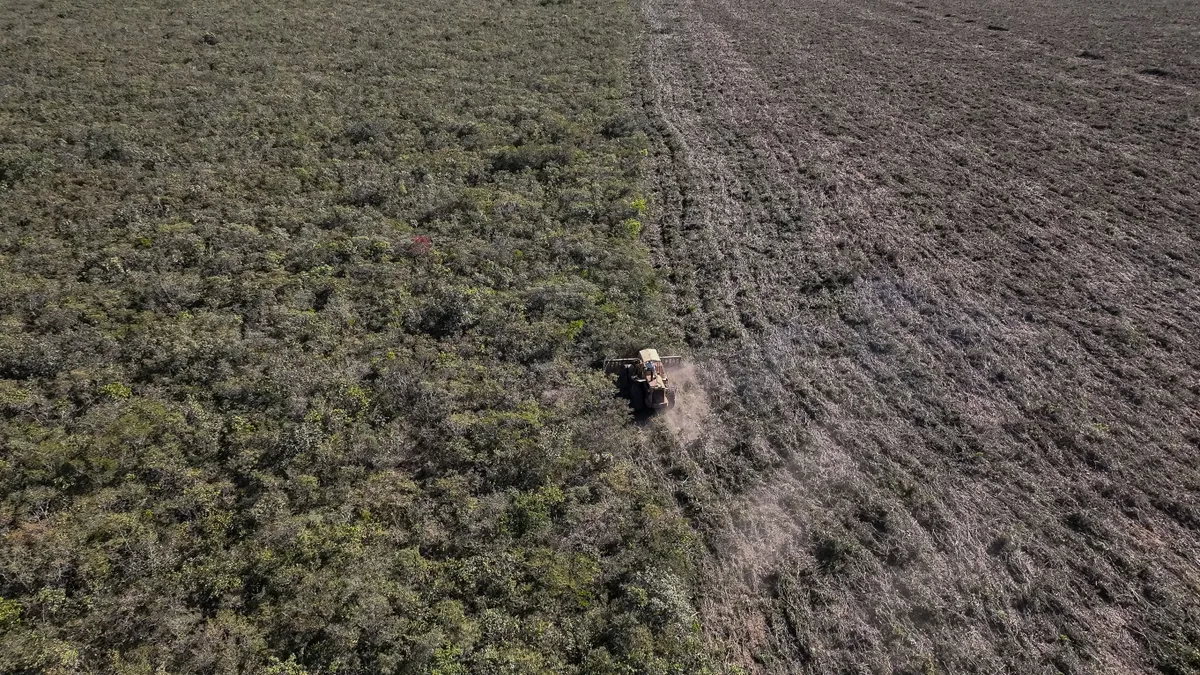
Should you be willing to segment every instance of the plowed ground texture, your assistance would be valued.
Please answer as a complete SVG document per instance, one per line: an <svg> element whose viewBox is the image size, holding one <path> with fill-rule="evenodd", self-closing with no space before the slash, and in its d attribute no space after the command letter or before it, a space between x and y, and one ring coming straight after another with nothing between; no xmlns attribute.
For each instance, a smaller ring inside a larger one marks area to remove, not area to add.
<svg viewBox="0 0 1200 675"><path fill-rule="evenodd" d="M1181 2L965 2L656 0L644 8L649 27L639 92L656 135L655 259L709 399L710 414L670 460L679 501L707 537L711 552L701 607L705 627L730 661L752 672L1200 673L1200 349L1197 345L1200 199L1200 5Z"/></svg>

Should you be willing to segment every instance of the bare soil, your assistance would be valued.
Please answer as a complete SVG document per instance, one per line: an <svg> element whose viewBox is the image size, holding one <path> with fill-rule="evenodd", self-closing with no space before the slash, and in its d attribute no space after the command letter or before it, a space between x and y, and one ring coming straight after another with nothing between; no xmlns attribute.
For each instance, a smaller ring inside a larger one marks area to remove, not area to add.
<svg viewBox="0 0 1200 675"><path fill-rule="evenodd" d="M701 616L715 646L750 672L1200 672L1200 288L1200 4L1179 2L972 2L651 0L640 94L655 134L656 219L648 228L682 335L697 360L712 411L665 461L680 504L710 541Z"/></svg>

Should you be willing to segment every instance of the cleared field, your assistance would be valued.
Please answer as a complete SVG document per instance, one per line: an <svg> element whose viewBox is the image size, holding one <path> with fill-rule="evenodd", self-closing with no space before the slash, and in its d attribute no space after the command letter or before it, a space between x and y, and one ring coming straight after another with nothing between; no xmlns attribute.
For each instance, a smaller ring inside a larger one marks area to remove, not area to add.
<svg viewBox="0 0 1200 675"><path fill-rule="evenodd" d="M667 0L650 3L641 92L648 116L658 132L655 254L686 341L697 354L712 413L697 436L664 462L681 504L708 539L712 553L701 603L706 628L732 661L758 672L1200 672L1200 336L1197 235L1200 231L1200 5L1178 2L1014 3Z"/></svg>

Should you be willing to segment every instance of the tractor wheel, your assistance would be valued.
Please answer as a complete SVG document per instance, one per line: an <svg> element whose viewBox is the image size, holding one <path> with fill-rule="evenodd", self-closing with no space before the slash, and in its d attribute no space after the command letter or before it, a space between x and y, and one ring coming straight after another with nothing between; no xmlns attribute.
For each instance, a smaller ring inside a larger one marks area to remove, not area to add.
<svg viewBox="0 0 1200 675"><path fill-rule="evenodd" d="M626 364L619 372L617 383L619 394L624 397L632 398L632 386L631 367Z"/></svg>
<svg viewBox="0 0 1200 675"><path fill-rule="evenodd" d="M670 409L674 407L676 403L677 391L674 386L667 387L666 396L667 409Z"/></svg>
<svg viewBox="0 0 1200 675"><path fill-rule="evenodd" d="M646 389L641 383L631 380L629 391L631 406L635 412L642 412L646 405Z"/></svg>

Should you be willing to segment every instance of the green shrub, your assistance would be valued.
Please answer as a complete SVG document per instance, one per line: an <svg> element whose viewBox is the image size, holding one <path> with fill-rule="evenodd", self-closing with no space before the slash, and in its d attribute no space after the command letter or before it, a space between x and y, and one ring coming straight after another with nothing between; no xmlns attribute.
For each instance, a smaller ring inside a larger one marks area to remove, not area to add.
<svg viewBox="0 0 1200 675"><path fill-rule="evenodd" d="M119 382L114 382L104 385L99 388L99 393L113 400L124 400L129 398L132 394L131 388Z"/></svg>
<svg viewBox="0 0 1200 675"><path fill-rule="evenodd" d="M699 672L702 656L685 611L696 539L672 503L637 466L641 440L595 360L656 336L657 281L648 252L636 243L646 208L641 174L645 145L626 97L635 17L628 4L575 0L568 11L546 11L538 1L405 3L335 13L303 0L286 14L232 10L204 0L190 9L211 37L171 35L150 42L121 26L171 24L168 8L92 3L61 22L51 6L0 9L20 31L35 31L44 48L9 50L0 75L27 83L39 101L0 100L8 125L0 135L0 186L14 227L0 232L0 486L0 597L0 667L16 671L179 672L581 672L591 665L626 672ZM100 83L92 67L102 55L107 75ZM56 68L46 71L42 51L54 52Z"/></svg>

